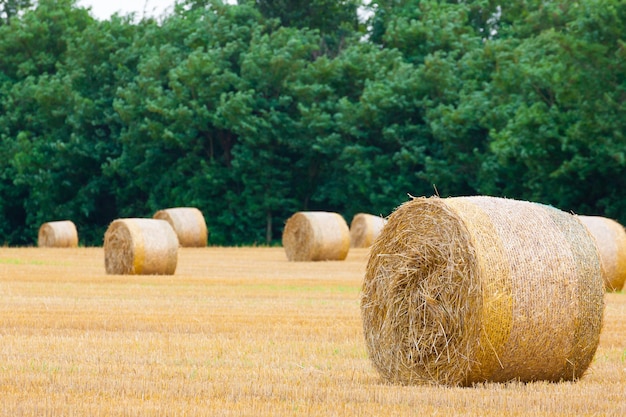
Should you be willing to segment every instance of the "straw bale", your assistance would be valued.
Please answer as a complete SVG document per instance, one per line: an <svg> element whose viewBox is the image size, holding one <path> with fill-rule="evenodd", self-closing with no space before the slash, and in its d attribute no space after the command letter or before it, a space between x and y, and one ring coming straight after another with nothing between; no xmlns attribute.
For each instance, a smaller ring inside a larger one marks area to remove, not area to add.
<svg viewBox="0 0 626 417"><path fill-rule="evenodd" d="M623 226L615 220L600 216L582 216L577 216L587 228L595 240L600 256L603 272L603 277L606 291L618 291L622 289L626 280L626 232Z"/></svg>
<svg viewBox="0 0 626 417"><path fill-rule="evenodd" d="M339 213L316 211L297 212L287 220L282 238L282 243L289 261L307 261L344 260L347 256L350 245L350 234L348 226L343 217Z"/></svg>
<svg viewBox="0 0 626 417"><path fill-rule="evenodd" d="M363 248L371 246L375 239L377 238L385 224L385 219L379 216L365 213L359 213L354 216L350 225L350 237L351 241L350 246L356 248Z"/></svg>
<svg viewBox="0 0 626 417"><path fill-rule="evenodd" d="M403 204L393 212L379 237L370 250L362 291L361 310L367 349L373 364L386 381L404 384L436 384L466 386L481 382L574 380L580 378L587 368L598 346L604 305L599 255L592 238L577 217L551 207L533 203L492 197L477 196L450 198L416 198Z"/></svg>
<svg viewBox="0 0 626 417"><path fill-rule="evenodd" d="M177 266L179 242L173 229L167 221L158 219L132 218L114 220L109 226L104 236L105 269L107 274L132 275L174 275Z"/></svg>
<svg viewBox="0 0 626 417"><path fill-rule="evenodd" d="M38 247L78 247L78 234L74 222L67 220L57 221L43 223L40 227L38 233Z"/></svg>
<svg viewBox="0 0 626 417"><path fill-rule="evenodd" d="M157 211L152 218L165 220L169 223L176 233L181 247L207 247L208 232L205 220L201 211L194 207L176 207Z"/></svg>

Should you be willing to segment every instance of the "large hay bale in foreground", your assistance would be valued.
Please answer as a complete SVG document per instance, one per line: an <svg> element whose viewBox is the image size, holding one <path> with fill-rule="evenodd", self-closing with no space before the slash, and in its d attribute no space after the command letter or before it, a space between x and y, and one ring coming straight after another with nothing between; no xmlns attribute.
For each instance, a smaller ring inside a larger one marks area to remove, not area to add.
<svg viewBox="0 0 626 417"><path fill-rule="evenodd" d="M577 217L548 206L520 201L478 196L451 198L416 198L400 206L389 218L382 233L371 248L362 291L361 308L365 338L370 358L384 379L393 383L464 385L487 381L575 380L583 375L593 357L599 341L604 304L599 256L592 238Z"/></svg>
<svg viewBox="0 0 626 417"><path fill-rule="evenodd" d="M626 280L626 232L623 226L615 220L600 216L578 216L579 218L588 229L594 238L599 252L602 265L604 283L607 291L618 291L622 289Z"/></svg>
<svg viewBox="0 0 626 417"><path fill-rule="evenodd" d="M350 225L350 246L356 248L363 248L371 246L375 239L377 238L385 224L385 219L379 216L365 213L359 213L354 216Z"/></svg>
<svg viewBox="0 0 626 417"><path fill-rule="evenodd" d="M59 221L48 222L41 225L38 232L38 247L54 247L58 248L63 247L78 247L78 234L74 222L67 220Z"/></svg>
<svg viewBox="0 0 626 417"><path fill-rule="evenodd" d="M347 256L350 246L350 233L346 222L340 214L331 212L311 211L309 212L297 212L287 220L282 238L282 243L289 261L312 261L335 260L344 260Z"/></svg>
<svg viewBox="0 0 626 417"><path fill-rule="evenodd" d="M104 236L105 269L107 274L134 275L174 275L177 266L179 242L173 229L167 221L157 219L127 218L114 220L109 226Z"/></svg>
<svg viewBox="0 0 626 417"><path fill-rule="evenodd" d="M207 247L208 232L205 220L203 214L199 209L192 207L180 207L176 208L171 208L157 211L152 218L166 220L171 226L175 232L178 238L180 246L185 247Z"/></svg>

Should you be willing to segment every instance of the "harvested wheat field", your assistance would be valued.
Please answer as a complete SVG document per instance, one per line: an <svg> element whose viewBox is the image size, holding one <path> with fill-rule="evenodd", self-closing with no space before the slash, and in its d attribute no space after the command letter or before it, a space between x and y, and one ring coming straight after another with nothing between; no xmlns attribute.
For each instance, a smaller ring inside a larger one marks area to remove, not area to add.
<svg viewBox="0 0 626 417"><path fill-rule="evenodd" d="M470 387L408 386L384 384L367 356L359 303L369 249L351 249L345 261L288 262L283 248L180 248L176 275L106 275L103 248L0 248L0 416L23 416L425 416L626 416L626 293L606 293L605 317L598 350L586 373L578 382L482 383Z"/></svg>

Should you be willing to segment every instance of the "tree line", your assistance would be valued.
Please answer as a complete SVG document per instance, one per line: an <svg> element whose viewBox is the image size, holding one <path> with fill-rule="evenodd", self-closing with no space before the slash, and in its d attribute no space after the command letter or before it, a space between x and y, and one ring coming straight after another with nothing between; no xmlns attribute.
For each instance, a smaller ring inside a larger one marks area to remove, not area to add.
<svg viewBox="0 0 626 417"><path fill-rule="evenodd" d="M157 17L115 15L100 21L74 0L0 1L0 236L7 245L32 245L39 227L45 221L69 219L76 223L83 245L101 245L105 229L114 218L150 216L161 208L194 205L205 214L212 244L228 245L279 243L286 218L303 209L341 212L348 222L358 211L386 216L411 195L493 195L539 202L580 214L608 216L626 224L626 3L619 0L548 1L544 0L476 1L396 0L373 1L345 0L282 1L244 0L232 5L216 0L179 0L172 11Z"/></svg>

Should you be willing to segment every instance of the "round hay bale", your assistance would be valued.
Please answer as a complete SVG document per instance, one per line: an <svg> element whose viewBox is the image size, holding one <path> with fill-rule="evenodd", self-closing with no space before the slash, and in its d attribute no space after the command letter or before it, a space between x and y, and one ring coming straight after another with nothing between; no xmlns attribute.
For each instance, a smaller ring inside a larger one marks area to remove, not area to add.
<svg viewBox="0 0 626 417"><path fill-rule="evenodd" d="M618 291L622 289L626 280L626 231L622 225L616 221L602 216L582 216L577 216L587 228L595 240L599 252L602 265L605 288L608 291Z"/></svg>
<svg viewBox="0 0 626 417"><path fill-rule="evenodd" d="M350 225L350 246L354 248L363 248L371 246L375 239L377 238L385 224L385 219L379 216L363 213L359 213L354 216Z"/></svg>
<svg viewBox="0 0 626 417"><path fill-rule="evenodd" d="M361 309L367 349L374 366L386 381L404 384L440 384L454 386L466 386L481 382L528 381L541 380L554 381L579 379L587 368L598 346L604 305L599 255L589 234L575 216L544 205L500 198L479 196L451 198L416 198L401 205L389 218L381 234L371 248L362 290Z"/></svg>
<svg viewBox="0 0 626 417"><path fill-rule="evenodd" d="M105 268L107 274L132 275L173 275L176 269L179 243L176 235L169 223L163 220L138 218L128 218L126 219L117 219L110 224L105 234L104 240Z"/></svg>
<svg viewBox="0 0 626 417"><path fill-rule="evenodd" d="M38 247L54 247L58 248L65 247L78 247L78 234L74 222L67 220L59 221L48 222L41 225L38 232Z"/></svg>
<svg viewBox="0 0 626 417"><path fill-rule="evenodd" d="M289 261L307 261L344 260L347 256L350 245L350 233L347 224L339 213L310 211L312 212L297 212L287 220L282 238L282 243Z"/></svg>
<svg viewBox="0 0 626 417"><path fill-rule="evenodd" d="M185 247L207 247L208 233L206 223L203 214L199 209L192 207L179 207L177 208L171 208L157 211L152 218L157 219L166 220L171 226L175 232L178 238L180 246Z"/></svg>

